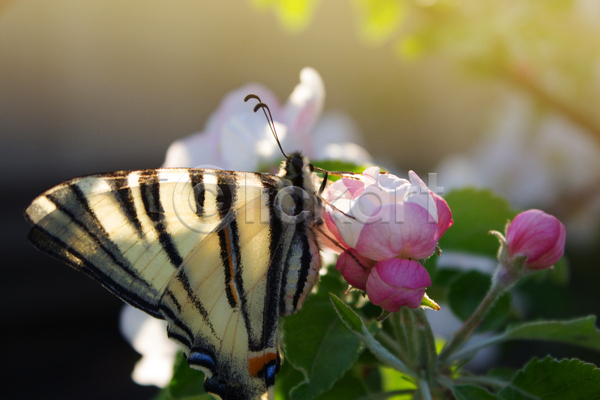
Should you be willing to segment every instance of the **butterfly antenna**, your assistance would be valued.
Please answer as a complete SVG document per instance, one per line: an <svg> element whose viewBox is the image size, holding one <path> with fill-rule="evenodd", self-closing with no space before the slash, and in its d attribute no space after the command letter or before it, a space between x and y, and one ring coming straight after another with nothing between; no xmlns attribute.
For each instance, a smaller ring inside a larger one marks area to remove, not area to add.
<svg viewBox="0 0 600 400"><path fill-rule="evenodd" d="M284 151L281 145L280 141L276 132L273 118L271 112L269 108L266 104L262 102L258 95L254 94L248 94L244 99L245 103L246 102L251 99L255 99L259 102L254 108L254 112L256 112L260 109L263 109L264 114L268 122L269 126L271 130L282 153L286 159L289 158L287 154Z"/></svg>

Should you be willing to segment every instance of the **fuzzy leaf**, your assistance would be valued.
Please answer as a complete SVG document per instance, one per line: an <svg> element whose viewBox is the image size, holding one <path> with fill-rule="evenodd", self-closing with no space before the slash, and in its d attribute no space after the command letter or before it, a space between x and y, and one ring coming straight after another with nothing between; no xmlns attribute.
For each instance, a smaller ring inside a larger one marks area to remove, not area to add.
<svg viewBox="0 0 600 400"><path fill-rule="evenodd" d="M589 316L581 318L565 321L544 321L530 322L513 326L509 326L504 333L492 337L485 341L464 349L457 353L454 357L461 357L475 352L484 347L510 340L536 340L553 341L571 344L580 346L595 350L600 352L600 331L596 326L596 316Z"/></svg>
<svg viewBox="0 0 600 400"><path fill-rule="evenodd" d="M500 391L498 395L498 400L562 400L566 399L573 400L587 400L600 399L600 370L593 365L576 359L558 361L548 356L543 360L533 359L519 372L510 385Z"/></svg>
<svg viewBox="0 0 600 400"><path fill-rule="evenodd" d="M354 364L364 349L364 345L358 336L347 328L338 317L328 296L321 295L321 289L319 294L311 296L305 303L301 311L283 320L286 360L296 369L302 372L304 376L304 382L292 389L289 397L294 400L314 399L330 389Z"/></svg>

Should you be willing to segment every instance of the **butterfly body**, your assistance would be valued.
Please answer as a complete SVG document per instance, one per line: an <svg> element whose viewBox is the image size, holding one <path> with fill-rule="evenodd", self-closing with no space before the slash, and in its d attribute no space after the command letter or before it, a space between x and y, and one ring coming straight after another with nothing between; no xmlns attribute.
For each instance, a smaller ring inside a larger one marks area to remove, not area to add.
<svg viewBox="0 0 600 400"><path fill-rule="evenodd" d="M206 373L205 389L225 400L272 398L274 381L281 362L277 334L278 319L299 309L316 281L321 264L314 226L320 222L322 204L317 194L316 177L309 161L298 153L292 153L284 162L278 175L202 169L160 169L96 175L71 180L58 185L37 197L25 211L25 216L33 226L29 238L36 247L90 276L126 302L168 323L168 335L181 346L190 366Z"/></svg>

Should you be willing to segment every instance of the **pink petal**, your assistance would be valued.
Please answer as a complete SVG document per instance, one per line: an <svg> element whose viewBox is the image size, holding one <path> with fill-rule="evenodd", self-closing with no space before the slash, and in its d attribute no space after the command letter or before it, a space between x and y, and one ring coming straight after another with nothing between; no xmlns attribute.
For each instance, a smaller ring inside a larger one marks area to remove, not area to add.
<svg viewBox="0 0 600 400"><path fill-rule="evenodd" d="M314 149L305 148L307 144L310 144L310 140L307 136L310 130L317 120L322 110L325 96L325 90L323 81L317 71L312 68L308 67L303 69L300 74L300 82L295 88L284 107L284 120L289 130L288 135L289 143L293 145L295 141L299 145L293 146L295 149L301 149L307 152L309 155L314 153Z"/></svg>
<svg viewBox="0 0 600 400"><path fill-rule="evenodd" d="M320 242L326 247L336 253L340 253L344 249L348 249L349 247L344 241L341 236L331 215L324 211L324 218L325 224L320 226L321 230L330 237L327 237L321 234L321 238ZM334 239L337 243L333 243L331 239ZM342 248L337 245L339 244Z"/></svg>
<svg viewBox="0 0 600 400"><path fill-rule="evenodd" d="M453 223L452 214L450 209L446 201L440 196L432 192L431 193L436 204L438 215L438 239L440 239L446 231Z"/></svg>
<svg viewBox="0 0 600 400"><path fill-rule="evenodd" d="M374 264L374 261L361 256L355 249L351 249L344 252L338 257L336 264L336 269L340 271L345 280L352 286L361 290L366 290L366 285L370 270ZM361 263L360 264L356 262L357 260Z"/></svg>
<svg viewBox="0 0 600 400"><path fill-rule="evenodd" d="M378 214L374 216L366 223L361 231L355 247L361 255L374 260L383 260L396 257L419 259L427 258L433 254L437 245L437 224L428 222L429 214L426 209L414 203L402 203L400 204L388 204L383 206Z"/></svg>
<svg viewBox="0 0 600 400"><path fill-rule="evenodd" d="M507 229L506 241L508 246L508 251L511 256L518 255L523 255L527 257L526 266L531 269L542 269L550 267L556 263L563 256L566 237L566 231L564 225L556 218L539 210L532 209L524 212L517 215Z"/></svg>
<svg viewBox="0 0 600 400"><path fill-rule="evenodd" d="M395 312L405 305L411 308L417 308L420 304L425 292L426 287L431 286L431 281L428 273L424 267L415 261L404 259L398 259L394 258L377 262L371 271L367 280L366 288L368 296L372 303L380 306L386 310L391 312Z"/></svg>
<svg viewBox="0 0 600 400"><path fill-rule="evenodd" d="M255 84L248 84L227 94L220 103L218 108L210 117L205 127L205 131L213 132L221 130L225 122L229 120L232 116L242 114L253 113L253 109L257 102L256 100L251 100L244 102L245 96L251 93L259 96L262 101L269 106L275 120L281 120L281 109L277 97L268 89L261 85Z"/></svg>
<svg viewBox="0 0 600 400"><path fill-rule="evenodd" d="M343 178L328 186L323 195L324 198L330 202L335 204L336 201L340 199L352 199L360 193L357 192L362 192L364 189L364 184L361 180L345 178Z"/></svg>

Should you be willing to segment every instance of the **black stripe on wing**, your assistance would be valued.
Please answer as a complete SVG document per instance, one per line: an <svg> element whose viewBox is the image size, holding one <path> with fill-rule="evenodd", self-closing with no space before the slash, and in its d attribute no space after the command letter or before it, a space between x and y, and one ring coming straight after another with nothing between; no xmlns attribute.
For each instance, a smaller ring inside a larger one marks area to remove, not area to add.
<svg viewBox="0 0 600 400"><path fill-rule="evenodd" d="M244 293L241 278L234 281L235 277L241 275L242 269L238 229L236 220L234 219L227 225L217 232L219 240L221 262L224 268L226 298L231 308L235 308L238 304L239 298L238 294ZM236 185L233 175L223 175L217 175L217 194L216 201L221 221L225 220L237 198ZM236 283L242 284L242 288L236 288Z"/></svg>
<svg viewBox="0 0 600 400"><path fill-rule="evenodd" d="M163 317L157 308L156 304L152 303L140 296L137 292L126 290L116 281L109 275L108 275L100 268L88 261L85 256L80 253L51 233L38 226L34 226L31 230L28 237L29 241L38 249L84 273L100 283L112 293L126 302L142 310L156 318L163 319ZM147 291L152 292L151 287Z"/></svg>
<svg viewBox="0 0 600 400"><path fill-rule="evenodd" d="M198 217L203 218L205 215L205 194L206 190L204 186L204 176L202 170L196 169L190 169L188 173L190 181L192 185L196 207L196 211L195 212Z"/></svg>
<svg viewBox="0 0 600 400"><path fill-rule="evenodd" d="M77 225L108 255L112 262L133 278L143 282L145 285L150 286L137 272L133 267L129 260L124 256L118 246L112 241L87 201L83 192L75 185L70 185L61 190L46 196L59 210L65 214Z"/></svg>
<svg viewBox="0 0 600 400"><path fill-rule="evenodd" d="M157 170L145 170L140 174L139 181L144 208L146 213L154 225L155 230L159 240L170 261L174 268L178 268L182 264L183 260L174 242L172 237L167 231L166 226L164 221L165 217L164 209L161 202L160 193L160 183Z"/></svg>
<svg viewBox="0 0 600 400"><path fill-rule="evenodd" d="M267 279L265 305L263 313L263 327L259 344L252 342L249 345L251 351L260 351L268 347L273 347L273 342L277 327L280 304L280 296L282 273L282 269L285 258L285 253L289 250L284 248L285 227L275 207L278 190L270 190L268 198L270 239L269 246L270 262L267 274ZM268 182L263 181L264 186L268 185Z"/></svg>
<svg viewBox="0 0 600 400"><path fill-rule="evenodd" d="M138 217L131 188L128 185L128 178L131 173L125 171L114 172L112 179L106 179L113 192L115 197L121 206L124 214L135 230L139 238L143 238L145 235L140 221Z"/></svg>

